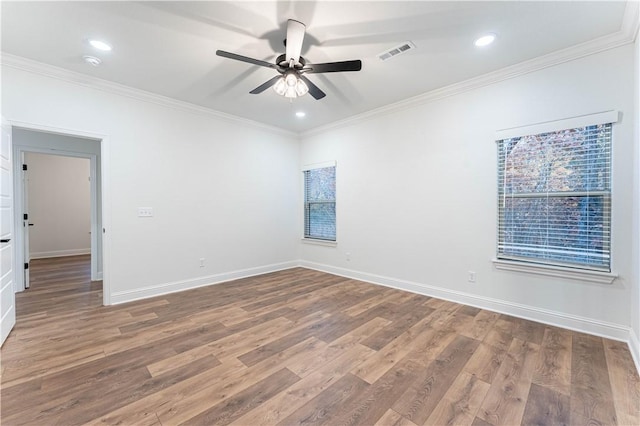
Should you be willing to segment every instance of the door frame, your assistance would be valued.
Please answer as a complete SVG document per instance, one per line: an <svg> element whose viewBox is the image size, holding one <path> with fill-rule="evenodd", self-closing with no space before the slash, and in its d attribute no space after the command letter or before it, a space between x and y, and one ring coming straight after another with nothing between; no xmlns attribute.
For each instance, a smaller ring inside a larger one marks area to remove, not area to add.
<svg viewBox="0 0 640 426"><path fill-rule="evenodd" d="M59 149L17 146L12 138L12 142L14 166L13 172L14 184L14 230L20 229L23 225L21 209L23 204L22 200L24 193L22 176L17 176L17 172L22 173L22 154L31 152L38 153L83 158L89 158L91 180L90 185L91 201L91 280L103 280L103 305L111 305L111 297L108 269L110 257L109 246L109 236L105 230L109 229L110 219L108 206L109 196L107 174L108 137L104 135L90 132L59 128L31 123L8 120L13 129L21 129L67 136L93 139L100 142L100 165L102 229L98 229L97 222L98 205L97 194L97 155L83 152L67 151ZM24 256L24 232L14 232L15 245L16 291L24 290L24 276L23 272ZM99 276L97 257L93 253L98 253L98 235L101 231L102 235L102 276Z"/></svg>
<svg viewBox="0 0 640 426"><path fill-rule="evenodd" d="M29 238L30 234L29 223L29 219L23 221L23 241L22 239L23 248L22 252L24 257L22 261L26 264L30 264L30 242ZM24 181L28 181L28 173L23 170L21 176L23 185L22 186L22 212L29 212L28 202L29 200L29 196L28 185L24 185ZM24 289L28 288L28 284L30 283L30 271L25 268L23 275L23 284ZM19 161L21 164L25 164L25 153L23 152L19 157ZM15 164L13 164L12 170L15 169ZM13 157L11 162L15 163ZM18 172L13 174L17 176ZM18 187L14 183L14 187ZM27 177L25 180L25 173Z"/></svg>

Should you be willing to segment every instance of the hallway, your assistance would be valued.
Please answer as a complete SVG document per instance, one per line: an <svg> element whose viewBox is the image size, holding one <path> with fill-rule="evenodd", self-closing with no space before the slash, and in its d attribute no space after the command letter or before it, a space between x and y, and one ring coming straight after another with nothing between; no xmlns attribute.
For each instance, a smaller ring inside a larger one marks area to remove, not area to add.
<svg viewBox="0 0 640 426"><path fill-rule="evenodd" d="M88 308L94 308L102 305L102 281L90 282L91 274L90 255L72 256L30 260L30 288L26 291L16 294L17 315L18 321L15 332L19 332L25 324L25 320L35 317L42 318L53 314L57 315L65 312L69 314L77 313Z"/></svg>

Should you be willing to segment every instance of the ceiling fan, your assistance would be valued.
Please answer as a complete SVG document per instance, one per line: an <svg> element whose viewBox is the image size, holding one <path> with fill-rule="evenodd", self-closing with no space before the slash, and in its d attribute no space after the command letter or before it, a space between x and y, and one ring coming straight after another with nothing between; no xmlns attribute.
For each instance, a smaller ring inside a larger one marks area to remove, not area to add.
<svg viewBox="0 0 640 426"><path fill-rule="evenodd" d="M360 60L355 60L316 64L309 64L304 58L300 56L306 28L304 24L298 21L290 19L287 25L287 35L285 41L286 53L277 57L275 64L220 50L215 51L218 56L224 57L256 65L274 69L280 74L252 90L250 94L258 94L273 86L277 93L288 98L294 98L302 96L308 92L317 100L321 99L327 95L303 74L354 71L361 71L362 64Z"/></svg>

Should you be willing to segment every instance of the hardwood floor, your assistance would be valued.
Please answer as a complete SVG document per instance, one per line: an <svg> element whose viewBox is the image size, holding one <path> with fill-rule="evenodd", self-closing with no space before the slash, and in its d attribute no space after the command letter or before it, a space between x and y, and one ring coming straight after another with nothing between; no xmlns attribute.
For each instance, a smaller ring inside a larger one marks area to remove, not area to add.
<svg viewBox="0 0 640 426"><path fill-rule="evenodd" d="M2 349L1 421L3 425L103 424L170 425L184 424L291 425L296 424L465 425L640 425L640 381L626 344L435 299L299 268L112 307L102 307L101 283L91 283L88 256L32 261L32 289L17 295L17 324Z"/></svg>

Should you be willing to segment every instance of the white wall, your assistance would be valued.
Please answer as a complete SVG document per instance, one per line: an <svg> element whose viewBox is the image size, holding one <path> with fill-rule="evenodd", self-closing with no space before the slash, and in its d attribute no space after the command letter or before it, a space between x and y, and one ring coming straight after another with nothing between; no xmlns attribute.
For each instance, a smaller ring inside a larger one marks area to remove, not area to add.
<svg viewBox="0 0 640 426"><path fill-rule="evenodd" d="M29 220L34 226L30 227L29 238L30 242L29 246L31 258L37 258L84 254L90 253L91 210L90 205L90 163L89 159L34 153L25 153L25 162L28 166L28 206Z"/></svg>
<svg viewBox="0 0 640 426"><path fill-rule="evenodd" d="M108 285L111 302L120 302L289 266L298 258L296 225L297 219L299 146L297 136L261 128L238 120L230 120L144 101L95 89L7 66L2 67L2 111L7 120L103 135L105 240L109 248L105 253L105 281ZM154 217L137 218L138 207L153 207ZM199 267L199 258L205 258L205 267Z"/></svg>
<svg viewBox="0 0 640 426"><path fill-rule="evenodd" d="M301 256L310 266L398 286L546 321L561 321L566 326L627 338L630 324L630 300L633 292L632 227L633 187L630 183L634 171L633 152L633 44L621 47L459 94L372 119L304 135L301 150L301 164L337 160L337 248L301 243ZM491 261L495 256L496 238L496 130L604 111L613 109L621 111L624 116L614 129L613 270L621 276L611 285L597 284L496 270ZM477 272L477 284L467 282L467 271Z"/></svg>

